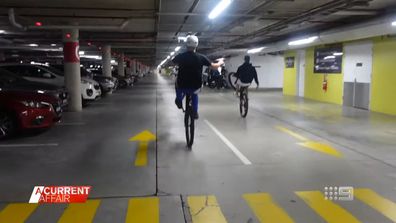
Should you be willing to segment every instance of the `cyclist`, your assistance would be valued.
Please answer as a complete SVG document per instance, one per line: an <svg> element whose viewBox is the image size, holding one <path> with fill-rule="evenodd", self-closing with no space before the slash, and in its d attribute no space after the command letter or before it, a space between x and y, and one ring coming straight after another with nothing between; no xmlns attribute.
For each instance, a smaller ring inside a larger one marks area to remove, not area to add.
<svg viewBox="0 0 396 223"><path fill-rule="evenodd" d="M251 85L251 83L253 80L254 79L258 89L259 85L256 69L250 62L250 56L248 55L247 54L244 58L244 63L240 66L239 66L237 71L236 74L237 79L235 80L237 95L241 87L247 87Z"/></svg>
<svg viewBox="0 0 396 223"><path fill-rule="evenodd" d="M175 103L180 110L182 107L182 103L183 99L186 94L192 94L192 104L194 112L194 118L197 119L199 118L198 111L198 93L201 87L202 83L202 72L203 66L207 66L213 69L217 69L219 67L224 63L223 59L218 59L218 63L213 63L205 56L196 52L196 50L199 41L197 37L193 35L189 35L186 39L186 45L187 51L183 53L177 54L172 61L179 66L179 68L176 83L176 96Z"/></svg>

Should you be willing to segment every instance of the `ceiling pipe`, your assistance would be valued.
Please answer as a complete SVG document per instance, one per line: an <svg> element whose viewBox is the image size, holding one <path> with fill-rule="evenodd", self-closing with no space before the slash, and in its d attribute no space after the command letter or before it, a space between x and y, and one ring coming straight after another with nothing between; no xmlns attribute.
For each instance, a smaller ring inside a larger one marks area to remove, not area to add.
<svg viewBox="0 0 396 223"><path fill-rule="evenodd" d="M105 31L122 31L129 24L132 19L130 18L123 21L120 25L116 26L92 26L72 25L57 25L37 26L24 26L17 22L15 18L15 13L13 8L10 8L8 12L9 18L10 23L15 27L19 29L25 30L53 30L74 29L84 30Z"/></svg>
<svg viewBox="0 0 396 223"><path fill-rule="evenodd" d="M15 13L13 8L10 8L8 12L9 22L10 20L11 25L12 25L17 28L26 31L27 29L26 27L16 22L15 17Z"/></svg>

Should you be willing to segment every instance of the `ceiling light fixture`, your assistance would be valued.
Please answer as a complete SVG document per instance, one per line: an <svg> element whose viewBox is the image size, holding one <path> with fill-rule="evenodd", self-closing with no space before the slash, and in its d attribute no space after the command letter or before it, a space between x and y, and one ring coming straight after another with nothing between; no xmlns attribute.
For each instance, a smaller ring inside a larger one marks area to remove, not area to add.
<svg viewBox="0 0 396 223"><path fill-rule="evenodd" d="M52 47L58 46L55 44L51 44Z"/></svg>
<svg viewBox="0 0 396 223"><path fill-rule="evenodd" d="M392 21L392 26L396 26L396 21L394 21L393 23Z"/></svg>
<svg viewBox="0 0 396 223"><path fill-rule="evenodd" d="M176 53L174 52L172 52L171 51L170 56L172 56Z"/></svg>
<svg viewBox="0 0 396 223"><path fill-rule="evenodd" d="M231 0L223 0L217 4L215 8L211 11L208 17L210 18L208 19L213 19L219 16L221 13L222 12L231 4Z"/></svg>
<svg viewBox="0 0 396 223"><path fill-rule="evenodd" d="M314 42L317 38L318 40L318 36L313 36L308 38L302 39L301 39L289 42L288 45L290 46L294 46L308 44Z"/></svg>
<svg viewBox="0 0 396 223"><path fill-rule="evenodd" d="M256 48L248 50L247 53L250 54L254 54L260 52L267 47L259 47L261 48Z"/></svg>
<svg viewBox="0 0 396 223"><path fill-rule="evenodd" d="M343 52L337 52L332 54L335 56L342 56L343 54Z"/></svg>
<svg viewBox="0 0 396 223"><path fill-rule="evenodd" d="M4 34L5 32L5 30L0 30L0 34Z"/></svg>
<svg viewBox="0 0 396 223"><path fill-rule="evenodd" d="M38 47L38 44L29 44L30 47Z"/></svg>
<svg viewBox="0 0 396 223"><path fill-rule="evenodd" d="M182 47L178 46L175 48L175 52L179 51L181 48Z"/></svg>
<svg viewBox="0 0 396 223"><path fill-rule="evenodd" d="M324 60L335 59L335 58L334 54L333 56L326 56L324 59Z"/></svg>

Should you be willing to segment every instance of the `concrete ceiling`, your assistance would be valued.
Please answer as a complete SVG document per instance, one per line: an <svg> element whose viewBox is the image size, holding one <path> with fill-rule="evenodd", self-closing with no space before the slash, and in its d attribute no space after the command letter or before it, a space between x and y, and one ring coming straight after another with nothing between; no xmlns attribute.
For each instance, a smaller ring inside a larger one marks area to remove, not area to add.
<svg viewBox="0 0 396 223"><path fill-rule="evenodd" d="M51 43L61 45L61 31L57 28L67 25L80 25L80 42L81 48L88 53L99 53L98 47L107 44L111 44L115 52L124 52L129 58L136 58L147 65L156 65L178 46L177 36L185 36L188 32L197 33L200 38L200 50L206 53L221 52L228 53L235 49L239 52L241 48L248 48L274 41L359 22L395 12L396 1L392 0L245 0L234 0L229 8L219 17L212 21L208 19L207 15L220 0L136 0L132 1L118 0L107 1L103 0L74 0L70 1L50 0L1 0L0 5L0 29L7 32L0 35L0 47L8 55L38 56L38 52L31 51L25 44L36 43L48 50ZM12 26L8 18L9 8L14 8L17 22L29 28L25 31ZM120 26L124 22L125 26L121 29L106 29L106 27ZM40 27L34 27L36 20L44 24ZM42 52L43 57L48 56L49 52Z"/></svg>

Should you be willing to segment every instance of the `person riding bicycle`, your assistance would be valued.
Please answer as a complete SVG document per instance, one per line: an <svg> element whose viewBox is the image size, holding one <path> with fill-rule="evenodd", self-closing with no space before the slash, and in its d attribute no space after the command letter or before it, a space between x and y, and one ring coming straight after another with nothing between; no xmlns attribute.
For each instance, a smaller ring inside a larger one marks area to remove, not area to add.
<svg viewBox="0 0 396 223"><path fill-rule="evenodd" d="M251 85L251 83L253 80L254 79L258 89L259 85L259 83L256 70L254 66L250 63L250 56L248 55L247 54L244 58L244 63L240 66L239 66L237 71L236 74L237 79L236 79L235 83L237 87L236 88L237 94L239 91L241 86L242 87L247 87Z"/></svg>
<svg viewBox="0 0 396 223"><path fill-rule="evenodd" d="M197 37L193 35L189 35L186 39L186 45L187 51L183 53L177 54L172 61L179 66L179 68L176 83L176 96L175 103L180 110L182 107L182 103L183 99L186 94L192 94L192 105L194 113L194 118L197 119L199 118L198 111L198 93L202 85L202 72L203 66L207 66L213 69L217 69L219 67L224 63L223 59L219 59L217 63L213 63L205 56L196 52L196 50L199 41Z"/></svg>

